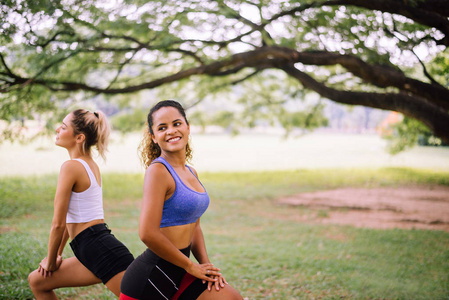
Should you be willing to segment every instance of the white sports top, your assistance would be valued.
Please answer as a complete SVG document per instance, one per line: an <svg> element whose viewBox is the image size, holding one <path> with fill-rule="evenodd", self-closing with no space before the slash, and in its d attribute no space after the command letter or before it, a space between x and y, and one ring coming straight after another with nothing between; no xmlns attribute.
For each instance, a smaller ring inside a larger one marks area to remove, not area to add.
<svg viewBox="0 0 449 300"><path fill-rule="evenodd" d="M102 196L102 187L98 185L96 178L89 166L86 162L81 159L73 159L82 163L88 174L91 184L89 188L82 192L77 193L72 191L69 203L66 219L66 223L80 223L87 222L98 219L104 219L103 203Z"/></svg>

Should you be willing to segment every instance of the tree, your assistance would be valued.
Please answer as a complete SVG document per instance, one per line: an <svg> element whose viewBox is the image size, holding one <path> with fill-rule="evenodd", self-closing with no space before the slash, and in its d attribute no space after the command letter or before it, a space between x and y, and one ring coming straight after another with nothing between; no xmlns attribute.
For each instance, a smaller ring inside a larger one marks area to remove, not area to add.
<svg viewBox="0 0 449 300"><path fill-rule="evenodd" d="M211 94L236 91L249 123L260 117L285 114L285 104L296 100L309 91L336 102L396 111L421 122L445 142L449 143L449 99L448 78L437 72L448 69L447 50L449 43L449 4L444 0L242 0L163 0L159 1L123 0L112 6L108 1L56 0L28 1L7 0L1 7L0 67L1 119L9 120L13 117L30 117L33 112L54 110L76 94L82 93L85 97L100 95L109 97L158 88L176 94L196 93L189 104L200 102ZM316 122L296 122L305 127L316 127ZM317 103L317 109L310 109L311 114L320 112L321 103Z"/></svg>

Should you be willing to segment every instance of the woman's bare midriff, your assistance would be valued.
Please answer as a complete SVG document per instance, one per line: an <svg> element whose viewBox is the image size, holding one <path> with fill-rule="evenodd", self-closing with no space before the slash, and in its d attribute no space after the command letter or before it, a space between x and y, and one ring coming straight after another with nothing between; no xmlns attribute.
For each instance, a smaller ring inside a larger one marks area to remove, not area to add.
<svg viewBox="0 0 449 300"><path fill-rule="evenodd" d="M82 223L67 223L66 225L69 235L70 239L72 240L81 232L87 228L92 226L98 224L104 223L104 219L96 219L98 220L93 220L88 222Z"/></svg>
<svg viewBox="0 0 449 300"><path fill-rule="evenodd" d="M161 232L173 243L173 245L179 249L183 249L187 247L191 244L194 231L197 223L190 223L190 224L174 226L160 228Z"/></svg>

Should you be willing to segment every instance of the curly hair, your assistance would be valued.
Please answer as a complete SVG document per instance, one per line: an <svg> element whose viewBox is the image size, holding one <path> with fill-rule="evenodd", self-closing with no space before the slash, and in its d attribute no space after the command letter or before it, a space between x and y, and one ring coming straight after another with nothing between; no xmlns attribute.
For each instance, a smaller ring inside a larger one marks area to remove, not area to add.
<svg viewBox="0 0 449 300"><path fill-rule="evenodd" d="M172 100L164 100L159 102L154 106L150 110L147 117L146 127L145 127L142 140L139 146L140 157L142 165L146 168L150 165L153 160L157 158L161 155L161 149L158 144L153 142L152 136L154 133L152 129L153 123L153 114L161 108L166 107L171 107L176 108L183 117L188 125L189 123L186 116L185 111L181 104L179 102ZM192 150L189 141L186 146L186 161L190 162L192 158Z"/></svg>

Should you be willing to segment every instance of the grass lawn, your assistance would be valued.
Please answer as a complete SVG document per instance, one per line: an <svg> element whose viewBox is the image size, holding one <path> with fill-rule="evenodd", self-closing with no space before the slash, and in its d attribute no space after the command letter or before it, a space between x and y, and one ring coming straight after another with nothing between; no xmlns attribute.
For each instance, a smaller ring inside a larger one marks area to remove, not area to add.
<svg viewBox="0 0 449 300"><path fill-rule="evenodd" d="M379 169L336 169L225 173L201 173L200 176L211 197L211 205L201 221L211 261L220 268L228 281L247 299L332 299L340 298L359 299L449 299L449 232L418 230L385 230L363 229L346 226L309 224L299 221L301 217L311 213L309 209L277 205L274 201L277 197L312 191L342 187L367 187L406 186L412 184L449 185L449 171L431 171L402 168L383 168ZM0 177L0 299L29 299L33 297L27 282L27 276L46 254L48 236L52 215L52 205L57 179L56 174L32 177ZM115 235L128 246L134 255L139 255L145 247L138 237L137 231L143 179L142 174L128 174L108 173L103 176L106 220ZM56 292L61 299L114 299L114 295L101 285L89 287L60 289ZM68 244L63 256L73 256Z"/></svg>

